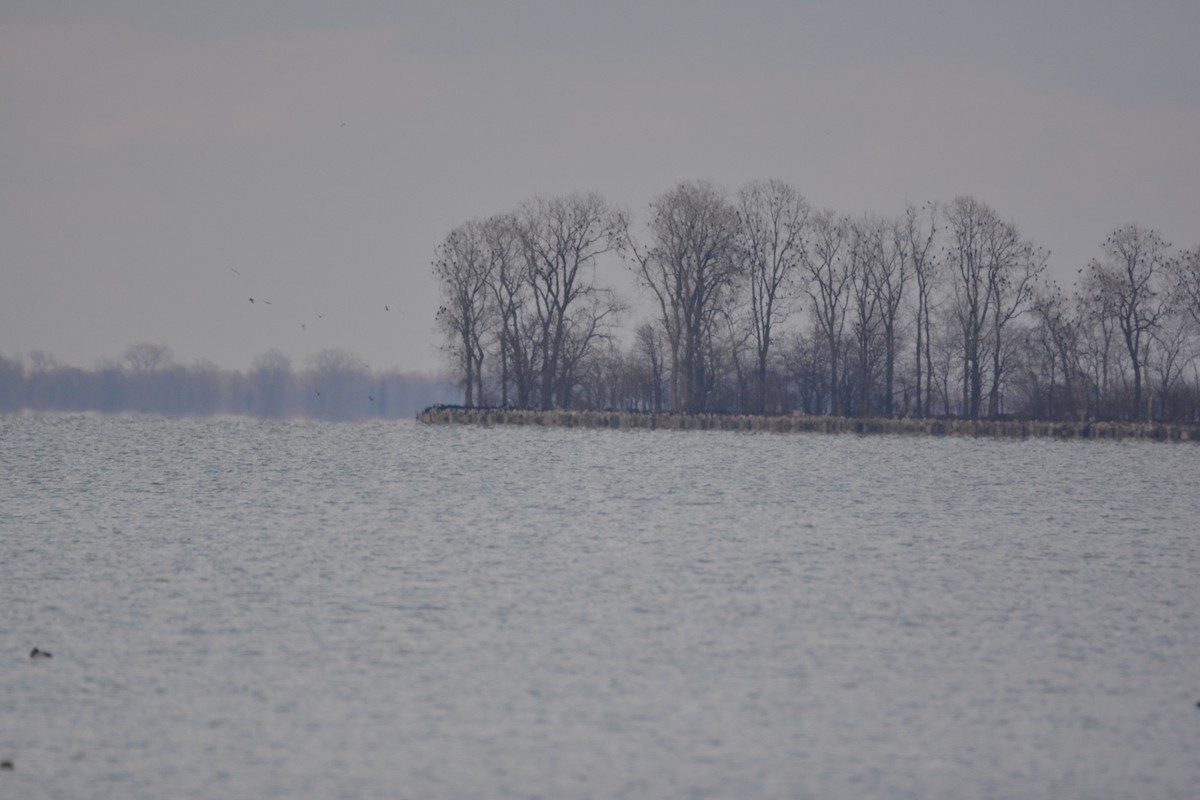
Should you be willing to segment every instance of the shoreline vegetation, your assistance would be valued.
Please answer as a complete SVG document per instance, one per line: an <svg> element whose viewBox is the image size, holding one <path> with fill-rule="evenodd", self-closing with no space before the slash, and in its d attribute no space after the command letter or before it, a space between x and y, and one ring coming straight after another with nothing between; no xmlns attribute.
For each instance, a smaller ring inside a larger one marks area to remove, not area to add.
<svg viewBox="0 0 1200 800"><path fill-rule="evenodd" d="M1015 439L1038 438L1111 440L1137 439L1163 442L1200 441L1200 425L1116 421L986 420L944 418L856 418L798 414L773 416L769 415L707 413L690 414L619 411L565 410L530 410L434 405L423 410L416 419L428 425L522 426L631 430L714 430L775 433L835 433L943 436L967 436L977 438Z"/></svg>
<svg viewBox="0 0 1200 800"><path fill-rule="evenodd" d="M1075 282L1061 286L1052 276L1049 253L988 204L968 195L901 208L891 215L841 212L811 204L795 186L775 180L750 182L733 192L709 181L683 181L654 199L639 219L595 193L539 196L485 219L473 218L453 227L436 250L432 269L442 301L435 318L465 407L668 409L674 413L822 414L855 419L1097 420L1200 424L1200 246L1176 248L1154 229L1132 222L1116 226L1085 264L1058 264ZM617 293L619 272L634 281L631 298Z"/></svg>

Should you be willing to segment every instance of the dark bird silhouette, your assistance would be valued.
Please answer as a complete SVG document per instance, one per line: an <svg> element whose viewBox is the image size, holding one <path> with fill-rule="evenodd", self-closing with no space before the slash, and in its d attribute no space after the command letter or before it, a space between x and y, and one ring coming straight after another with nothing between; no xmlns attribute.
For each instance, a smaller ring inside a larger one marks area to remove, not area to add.
<svg viewBox="0 0 1200 800"><path fill-rule="evenodd" d="M13 770L14 766L13 762L9 760L0 761L0 770Z"/></svg>
<svg viewBox="0 0 1200 800"><path fill-rule="evenodd" d="M374 401L373 395L369 395L369 401L372 402Z"/></svg>
<svg viewBox="0 0 1200 800"><path fill-rule="evenodd" d="M31 651L30 656L32 658L48 658L52 657L52 654L46 651L41 650L36 647Z"/></svg>
<svg viewBox="0 0 1200 800"><path fill-rule="evenodd" d="M249 300L250 303L253 304L255 303L255 299L252 297L250 297Z"/></svg>

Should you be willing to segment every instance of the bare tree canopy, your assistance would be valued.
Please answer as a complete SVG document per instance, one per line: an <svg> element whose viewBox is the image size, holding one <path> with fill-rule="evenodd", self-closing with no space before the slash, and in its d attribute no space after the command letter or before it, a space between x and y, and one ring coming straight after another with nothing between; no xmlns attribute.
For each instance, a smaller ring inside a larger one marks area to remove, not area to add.
<svg viewBox="0 0 1200 800"><path fill-rule="evenodd" d="M611 290L597 282L597 269L600 256L622 249L628 222L624 215L607 204L598 194L590 193L535 199L523 205L516 214L516 230L534 305L542 355L540 381L540 404L542 408L570 407L577 367L621 311L621 305Z"/></svg>
<svg viewBox="0 0 1200 800"><path fill-rule="evenodd" d="M1176 273L1178 298L1180 306L1193 320L1200 327L1200 245L1185 252L1176 261Z"/></svg>
<svg viewBox="0 0 1200 800"><path fill-rule="evenodd" d="M1103 258L1089 263L1084 275L1084 290L1103 315L1115 320L1122 336L1133 377L1132 414L1136 419L1147 413L1143 408L1143 383L1146 366L1146 351L1151 336L1169 310L1169 296L1161 284L1171 264L1170 245L1155 231L1132 223L1116 229L1103 244Z"/></svg>
<svg viewBox="0 0 1200 800"><path fill-rule="evenodd" d="M437 320L449 338L448 353L461 371L467 407L474 405L475 397L483 395L482 364L484 357L483 339L491 320L492 310L490 285L495 267L487 241L485 224L478 220L472 220L452 230L440 246L433 264L433 272L441 287L442 303L437 312Z"/></svg>
<svg viewBox="0 0 1200 800"><path fill-rule="evenodd" d="M736 248L739 223L736 209L716 186L707 182L684 182L651 203L650 244L644 251L635 250L640 279L656 298L662 326L671 350L671 404L673 409L694 412L705 410L711 385L706 357L717 320L742 269Z"/></svg>
<svg viewBox="0 0 1200 800"><path fill-rule="evenodd" d="M169 347L164 344L142 343L133 344L127 348L123 357L134 373L151 373L169 366L173 361L173 355Z"/></svg>
<svg viewBox="0 0 1200 800"><path fill-rule="evenodd" d="M1200 248L1177 252L1153 231L1130 225L1117 229L1071 291L1059 288L1047 278L1048 253L986 203L965 194L947 202L909 203L898 216L814 211L796 188L780 181L750 181L732 195L709 181L684 181L652 200L641 228L595 193L536 197L506 213L455 227L438 249L434 269L444 291L439 323L467 404L499 404L526 408L613 407L653 410L905 416L1100 418L1200 419ZM643 315L625 330L617 325L627 308L603 273L621 259L631 266L640 291L631 305Z"/></svg>
<svg viewBox="0 0 1200 800"><path fill-rule="evenodd" d="M791 186L779 181L749 183L739 192L737 200L740 228L738 239L739 255L744 262L742 270L749 288L750 320L756 354L756 410L762 414L767 408L767 372L775 328L785 322L791 310L790 303L803 259L807 224L810 210L803 196Z"/></svg>
<svg viewBox="0 0 1200 800"><path fill-rule="evenodd" d="M804 267L806 271L806 291L810 300L815 325L827 349L830 400L828 410L830 414L841 415L843 404L839 381L843 342L853 272L850 248L850 222L829 209L813 214L811 234L804 255Z"/></svg>

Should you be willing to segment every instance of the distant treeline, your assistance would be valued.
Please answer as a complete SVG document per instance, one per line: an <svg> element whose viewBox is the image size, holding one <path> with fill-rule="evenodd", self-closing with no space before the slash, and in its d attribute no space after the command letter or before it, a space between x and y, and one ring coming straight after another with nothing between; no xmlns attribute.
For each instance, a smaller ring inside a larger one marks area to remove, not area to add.
<svg viewBox="0 0 1200 800"><path fill-rule="evenodd" d="M922 418L1200 421L1200 246L1176 249L1154 230L1134 223L1116 227L1087 264L1070 265L1076 285L1060 287L1047 274L1049 254L986 204L970 196L909 206L896 216L853 215L812 207L796 189L780 181L751 182L732 195L708 182L684 182L652 201L643 225L596 194L538 197L506 213L466 222L450 230L434 256L433 271L443 298L437 318L465 406L491 405L527 409L613 409L683 413L740 413ZM630 269L649 315L626 326L629 303L615 293L605 271Z"/></svg>
<svg viewBox="0 0 1200 800"><path fill-rule="evenodd" d="M0 357L0 412L24 410L115 413L136 412L170 415L244 415L274 419L308 417L329 420L356 420L372 418L412 418L425 406L450 399L451 387L440 377L387 371L371 372L359 357L341 350L325 350L313 356L302 369L294 370L289 358L276 350L259 355L248 372L223 370L205 361L187 366L175 362L171 351L166 345L142 343L130 346L120 359L102 359L91 371L62 364L44 352L31 352L25 359Z"/></svg>

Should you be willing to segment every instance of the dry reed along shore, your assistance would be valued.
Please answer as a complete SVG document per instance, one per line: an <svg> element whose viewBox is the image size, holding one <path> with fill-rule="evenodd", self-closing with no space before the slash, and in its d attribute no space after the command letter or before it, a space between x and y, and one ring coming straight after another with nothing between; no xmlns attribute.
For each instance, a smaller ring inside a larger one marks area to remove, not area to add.
<svg viewBox="0 0 1200 800"><path fill-rule="evenodd" d="M461 424L485 426L505 425L582 428L693 430L723 430L782 433L804 432L954 436L1009 438L1046 437L1064 439L1146 439L1154 441L1200 441L1200 426L1135 422L1081 422L1004 420L852 418L808 415L774 416L727 414L683 414L603 411L552 410L546 411L438 406L427 407L417 418L427 424Z"/></svg>

